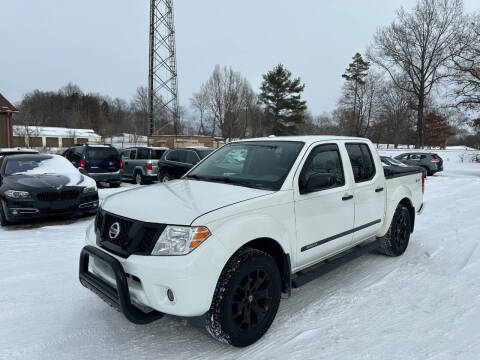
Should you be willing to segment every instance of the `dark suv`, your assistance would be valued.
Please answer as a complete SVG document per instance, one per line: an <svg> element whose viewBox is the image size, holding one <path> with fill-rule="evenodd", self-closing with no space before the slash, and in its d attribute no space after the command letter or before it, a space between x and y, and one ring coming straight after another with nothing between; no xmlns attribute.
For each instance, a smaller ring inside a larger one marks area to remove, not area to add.
<svg viewBox="0 0 480 360"><path fill-rule="evenodd" d="M111 145L89 144L80 144L72 147L63 153L63 156L67 158L74 166L87 175L93 178L97 182L109 183L111 187L120 187L122 176L122 162L118 150Z"/></svg>
<svg viewBox="0 0 480 360"><path fill-rule="evenodd" d="M171 149L165 152L158 164L159 168L158 173L158 179L163 182L165 182L173 179L177 179L181 177L201 160L210 154L214 150L206 147L190 147L186 148Z"/></svg>
<svg viewBox="0 0 480 360"><path fill-rule="evenodd" d="M424 153L417 152L413 153L406 153L397 156L394 158L408 165L419 166L427 170L428 176L432 176L437 172L443 171L443 161L437 154L433 153Z"/></svg>

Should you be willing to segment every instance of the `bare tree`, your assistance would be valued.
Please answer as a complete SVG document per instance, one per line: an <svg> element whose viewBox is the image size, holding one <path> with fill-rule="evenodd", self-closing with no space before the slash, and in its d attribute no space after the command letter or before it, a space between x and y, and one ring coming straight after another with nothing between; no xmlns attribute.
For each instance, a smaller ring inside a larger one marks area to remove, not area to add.
<svg viewBox="0 0 480 360"><path fill-rule="evenodd" d="M199 135L206 135L206 128L204 123L206 119L207 114L209 107L209 98L207 92L202 89L198 92L193 94L192 98L190 100L191 107L197 112L199 113L200 119L200 124L198 130Z"/></svg>
<svg viewBox="0 0 480 360"><path fill-rule="evenodd" d="M469 31L466 43L467 45L464 52L459 56L453 59L453 67L454 71L452 76L455 86L454 93L456 101L456 105L462 108L473 109L480 109L480 14L478 14L469 21Z"/></svg>
<svg viewBox="0 0 480 360"><path fill-rule="evenodd" d="M212 136L215 136L218 127L223 137L228 138L242 137L246 133L245 124L245 112L252 103L255 96L248 81L239 73L230 68L224 67L217 65L208 81L202 85L198 97L208 99L208 112L211 116L212 126Z"/></svg>
<svg viewBox="0 0 480 360"><path fill-rule="evenodd" d="M368 58L387 72L396 86L414 95L416 99L417 121L417 146L422 147L424 143L423 127L425 102L428 96L437 83L448 76L448 66L452 60L462 53L465 47L464 38L468 30L465 20L462 0L420 0L410 12L401 7L396 13L396 20L389 26L379 29L375 35L373 45L368 52ZM401 80L405 75L408 79L408 83L404 84Z"/></svg>

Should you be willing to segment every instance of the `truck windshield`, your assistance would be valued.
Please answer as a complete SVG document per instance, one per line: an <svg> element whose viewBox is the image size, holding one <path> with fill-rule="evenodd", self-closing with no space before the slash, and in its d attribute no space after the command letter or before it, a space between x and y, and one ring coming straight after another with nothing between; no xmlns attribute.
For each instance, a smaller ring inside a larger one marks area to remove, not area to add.
<svg viewBox="0 0 480 360"><path fill-rule="evenodd" d="M221 182L231 184L275 191L280 189L291 168L304 144L303 142L281 141L246 141L226 145L207 158L188 174L185 178L204 181Z"/></svg>

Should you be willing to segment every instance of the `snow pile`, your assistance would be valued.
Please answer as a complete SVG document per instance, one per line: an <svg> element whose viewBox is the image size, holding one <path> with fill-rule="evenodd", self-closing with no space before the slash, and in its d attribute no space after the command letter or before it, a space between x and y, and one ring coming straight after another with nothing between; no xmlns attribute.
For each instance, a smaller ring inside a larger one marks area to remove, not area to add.
<svg viewBox="0 0 480 360"><path fill-rule="evenodd" d="M245 359L322 359L477 360L480 353L480 249L478 211L480 204L480 164L453 162L445 163L445 171L426 180L425 212L417 219L409 247L403 257L393 258L370 253L343 265L298 289L293 289L292 297L281 301L279 312L269 331L259 342L245 349L236 349L216 341L204 330L184 319L168 316L154 323L142 326L132 324L78 282L78 261L89 219L44 222L0 228L0 304L0 359ZM122 184L121 189L100 189L101 198L113 192L128 189L133 186Z"/></svg>

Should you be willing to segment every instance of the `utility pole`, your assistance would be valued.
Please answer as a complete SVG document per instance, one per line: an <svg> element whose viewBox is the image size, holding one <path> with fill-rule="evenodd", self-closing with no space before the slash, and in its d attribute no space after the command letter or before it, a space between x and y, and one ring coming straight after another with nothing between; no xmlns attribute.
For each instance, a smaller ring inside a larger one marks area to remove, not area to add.
<svg viewBox="0 0 480 360"><path fill-rule="evenodd" d="M155 116L165 116L167 122L172 122L175 134L178 134L179 113L178 98L178 86L174 19L173 4L173 0L150 0L149 59L148 100L149 112L148 116L149 124L149 135L155 135ZM160 114L155 113L155 108L159 110Z"/></svg>

